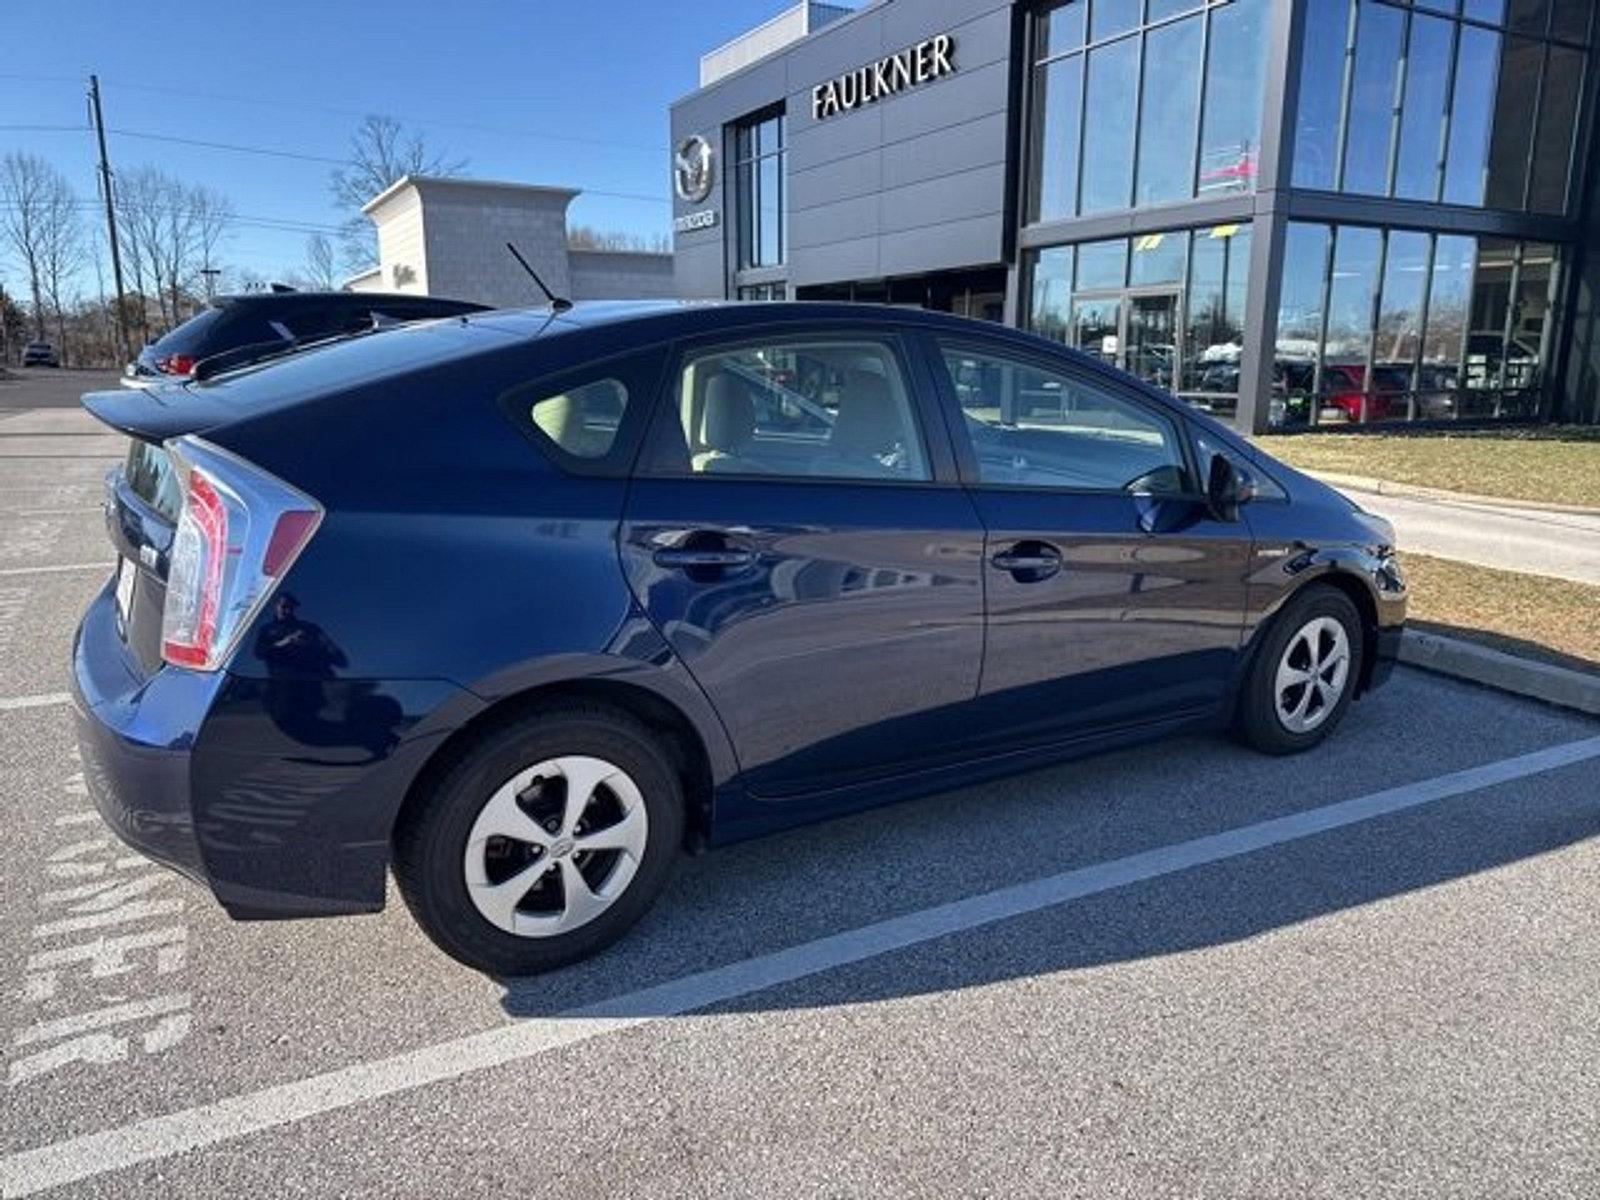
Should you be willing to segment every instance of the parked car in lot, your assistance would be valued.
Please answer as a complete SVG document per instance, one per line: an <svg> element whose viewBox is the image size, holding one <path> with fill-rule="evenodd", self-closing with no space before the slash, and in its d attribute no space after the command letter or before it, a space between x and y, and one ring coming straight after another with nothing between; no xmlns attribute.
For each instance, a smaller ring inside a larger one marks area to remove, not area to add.
<svg viewBox="0 0 1600 1200"><path fill-rule="evenodd" d="M60 358L52 343L41 341L34 341L26 344L22 352L21 365L25 367L40 366L54 368L60 368Z"/></svg>
<svg viewBox="0 0 1600 1200"><path fill-rule="evenodd" d="M205 883L235 918L293 917L378 910L391 864L409 908L442 949L476 968L507 975L540 971L589 955L622 934L651 904L679 852L1184 730L1225 727L1269 754L1308 750L1336 728L1352 699L1381 681L1407 606L1389 525L1163 393L1056 343L984 322L877 306L767 303L744 305L603 304L482 316L379 331L187 385L88 394L86 408L131 439L126 464L108 480L108 524L119 567L82 618L72 668L86 781L104 820L135 848Z"/></svg>
<svg viewBox="0 0 1600 1200"><path fill-rule="evenodd" d="M406 322L484 312L484 306L462 301L421 296L344 292L303 292L288 290L219 297L200 312L148 346L125 369L123 383L138 387L191 375L199 362L227 354L235 364L309 343L372 328L375 322Z"/></svg>

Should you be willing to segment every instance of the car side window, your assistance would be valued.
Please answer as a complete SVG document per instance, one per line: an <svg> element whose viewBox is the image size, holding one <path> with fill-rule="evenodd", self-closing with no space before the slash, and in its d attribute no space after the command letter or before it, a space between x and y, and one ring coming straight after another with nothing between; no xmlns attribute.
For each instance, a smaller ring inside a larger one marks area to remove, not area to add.
<svg viewBox="0 0 1600 1200"><path fill-rule="evenodd" d="M1178 425L1164 415L1097 380L1039 366L1031 360L985 349L943 344L941 358L958 399L976 458L981 484L1173 495L1191 490Z"/></svg>
<svg viewBox="0 0 1600 1200"><path fill-rule="evenodd" d="M927 454L919 430L907 381L894 348L886 341L841 337L799 341L752 342L740 346L692 352L683 360L675 391L677 425L682 441L664 464L675 473L916 481L931 479Z"/></svg>
<svg viewBox="0 0 1600 1200"><path fill-rule="evenodd" d="M560 449L580 459L600 459L609 452L616 438L628 401L628 389L620 379L606 377L533 400L528 414L535 427Z"/></svg>

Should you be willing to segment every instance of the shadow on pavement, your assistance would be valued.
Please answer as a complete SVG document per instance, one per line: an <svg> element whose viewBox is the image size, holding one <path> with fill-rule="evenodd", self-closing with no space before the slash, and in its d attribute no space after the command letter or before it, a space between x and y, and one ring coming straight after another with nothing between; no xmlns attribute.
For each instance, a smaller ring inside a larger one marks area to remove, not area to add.
<svg viewBox="0 0 1600 1200"><path fill-rule="evenodd" d="M954 900L1277 817L1494 759L1483 755L1436 770L1402 769L1403 757L1373 760L1370 738L1342 731L1343 744L1294 760L1264 760L1218 739L1192 738L1168 744L1169 754L1130 751L1043 771L1003 784L901 805L714 852L686 864L656 910L617 946L593 960L541 978L502 981L504 1010L517 1017L545 1016ZM1452 798L1052 907L744 997L719 1011L747 1011L883 999L968 987L1220 946L1472 876L1600 835L1600 800L1590 762ZM1382 725L1413 716L1401 702L1356 724ZM1319 784L1326 771L1350 774L1352 786L1330 795ZM1597 731L1577 722L1558 722L1563 741ZM1468 697L1457 685L1422 685L1436 695Z"/></svg>

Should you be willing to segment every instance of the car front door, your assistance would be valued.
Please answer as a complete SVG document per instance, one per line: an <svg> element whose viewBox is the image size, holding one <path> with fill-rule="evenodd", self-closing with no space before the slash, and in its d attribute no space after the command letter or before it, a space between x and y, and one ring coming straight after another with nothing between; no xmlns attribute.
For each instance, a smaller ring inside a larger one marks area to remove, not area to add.
<svg viewBox="0 0 1600 1200"><path fill-rule="evenodd" d="M1240 649L1252 543L1246 523L1217 521L1200 495L1181 420L1131 387L1053 355L988 340L930 338L952 422L962 434L955 449L986 530L987 639L978 718L995 742L1038 742L1198 714L1220 703Z"/></svg>
<svg viewBox="0 0 1600 1200"><path fill-rule="evenodd" d="M908 356L899 335L857 324L834 332L705 341L682 347L633 482L620 535L624 566L638 602L707 695L730 733L749 791L767 798L819 792L925 766L960 749L963 709L977 693L983 646L982 524L959 481L927 366Z"/></svg>

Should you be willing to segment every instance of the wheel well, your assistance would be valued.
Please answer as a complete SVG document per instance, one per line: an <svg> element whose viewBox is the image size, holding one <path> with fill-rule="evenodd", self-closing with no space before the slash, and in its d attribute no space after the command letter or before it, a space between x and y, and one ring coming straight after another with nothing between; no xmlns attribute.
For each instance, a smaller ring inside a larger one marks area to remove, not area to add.
<svg viewBox="0 0 1600 1200"><path fill-rule="evenodd" d="M564 701L598 703L623 711L660 736L679 776L686 806L685 838L691 850L704 843L710 832L712 777L709 755L693 724L675 705L643 687L607 680L577 680L545 685L500 699L449 735L432 753L410 785L397 814L391 836L404 825L432 782L469 744L490 729L519 720L532 709Z"/></svg>
<svg viewBox="0 0 1600 1200"><path fill-rule="evenodd" d="M1331 570L1317 578L1308 587L1326 586L1339 590L1351 601L1360 616L1362 628L1362 662L1361 675L1357 682L1357 696L1367 690L1373 677L1378 643L1377 633L1378 623L1376 603L1360 579L1345 571Z"/></svg>

